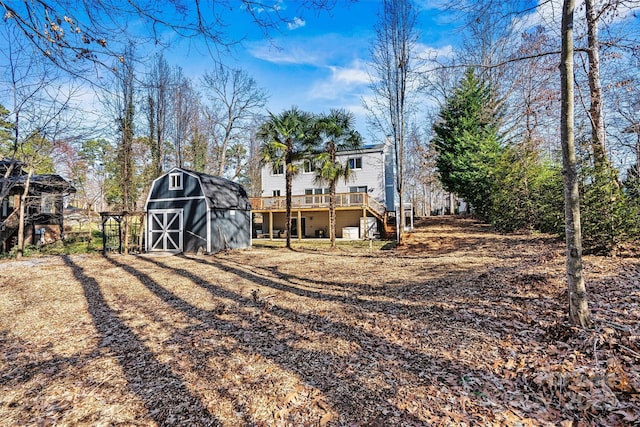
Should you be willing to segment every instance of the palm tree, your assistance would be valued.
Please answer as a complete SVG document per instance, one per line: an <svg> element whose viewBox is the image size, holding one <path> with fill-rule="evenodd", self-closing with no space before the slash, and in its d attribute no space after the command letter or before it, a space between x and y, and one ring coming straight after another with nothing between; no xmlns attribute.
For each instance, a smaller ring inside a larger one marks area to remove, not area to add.
<svg viewBox="0 0 640 427"><path fill-rule="evenodd" d="M322 114L315 122L317 138L317 153L314 160L317 167L316 172L316 181L329 183L329 204L330 216L329 233L332 250L336 245L336 216L335 209L336 185L340 178L346 180L352 175L348 163L341 163L336 159L338 151L353 150L360 148L362 144L362 139L359 133L353 129L354 125L354 119L353 114L342 109L332 109L329 114Z"/></svg>
<svg viewBox="0 0 640 427"><path fill-rule="evenodd" d="M300 110L295 106L277 115L269 112L269 119L259 127L257 136L263 143L261 147L262 162L273 164L274 169L284 165L286 186L286 247L291 249L291 239L292 223L291 219L292 191L292 184L293 178L298 172L298 162L309 155L313 139L312 128L313 115Z"/></svg>

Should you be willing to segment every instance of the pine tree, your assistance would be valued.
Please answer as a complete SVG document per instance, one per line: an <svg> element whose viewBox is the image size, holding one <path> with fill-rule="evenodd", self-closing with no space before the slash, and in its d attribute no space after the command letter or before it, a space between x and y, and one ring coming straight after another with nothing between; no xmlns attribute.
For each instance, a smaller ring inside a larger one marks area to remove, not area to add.
<svg viewBox="0 0 640 427"><path fill-rule="evenodd" d="M13 124L9 118L10 113L4 106L0 104L0 146L5 147L13 146Z"/></svg>
<svg viewBox="0 0 640 427"><path fill-rule="evenodd" d="M492 195L492 184L497 162L501 152L499 132L499 115L496 110L490 86L479 79L472 68L469 68L452 96L448 98L439 115L439 119L434 126L435 137L433 141L437 152L436 166L445 189L465 199L481 217L487 218L490 212Z"/></svg>

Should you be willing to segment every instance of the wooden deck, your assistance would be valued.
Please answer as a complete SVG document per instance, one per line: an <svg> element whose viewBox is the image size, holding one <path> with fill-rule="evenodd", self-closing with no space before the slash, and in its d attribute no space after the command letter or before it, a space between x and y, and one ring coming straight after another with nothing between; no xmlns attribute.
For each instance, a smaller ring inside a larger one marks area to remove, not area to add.
<svg viewBox="0 0 640 427"><path fill-rule="evenodd" d="M386 210L384 206L366 193L338 193L335 197L335 205L337 210L352 209L367 209L380 219L384 219ZM328 194L318 194L316 195L297 195L292 197L292 210L301 211L324 209L329 209L330 197ZM286 209L286 197L280 196L278 197L272 197L250 198L250 202L252 207L252 211L260 213L275 212L284 212Z"/></svg>
<svg viewBox="0 0 640 427"><path fill-rule="evenodd" d="M384 235L392 235L395 231L395 222L391 222L387 211L384 205L366 193L337 193L335 200L336 212L352 211L359 210L362 217L374 216L382 223ZM273 228L273 214L286 212L286 196L273 197L250 198L253 213L268 214L268 221L265 226L255 237L262 238L286 237L283 230ZM303 213L322 211L329 212L330 196L326 194L315 194L313 195L297 195L292 197L292 208L293 216L300 224ZM302 236L295 233L293 237L301 238Z"/></svg>

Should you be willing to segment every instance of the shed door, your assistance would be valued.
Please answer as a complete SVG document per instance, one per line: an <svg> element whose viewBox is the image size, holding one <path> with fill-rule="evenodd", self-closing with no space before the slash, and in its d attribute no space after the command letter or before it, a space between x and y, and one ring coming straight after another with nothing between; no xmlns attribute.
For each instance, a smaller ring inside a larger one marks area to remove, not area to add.
<svg viewBox="0 0 640 427"><path fill-rule="evenodd" d="M182 252L183 248L183 209L166 209L162 210L149 210L149 251Z"/></svg>

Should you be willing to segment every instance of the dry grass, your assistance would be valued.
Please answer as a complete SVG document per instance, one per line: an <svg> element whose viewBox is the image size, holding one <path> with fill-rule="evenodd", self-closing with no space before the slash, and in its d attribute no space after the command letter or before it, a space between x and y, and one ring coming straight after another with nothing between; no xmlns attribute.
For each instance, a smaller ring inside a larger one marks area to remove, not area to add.
<svg viewBox="0 0 640 427"><path fill-rule="evenodd" d="M441 219L425 223L403 247L390 251L254 249L207 256L112 256L76 255L0 262L0 425L375 425L630 425L640 420L640 344L639 340L640 264L638 258L585 258L595 328L586 332L567 326L563 278L564 259L561 244L545 236L500 235L471 220Z"/></svg>

